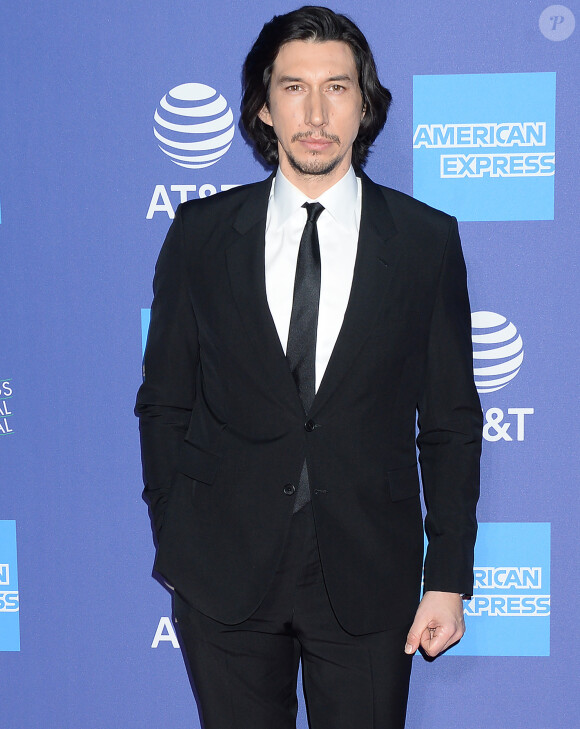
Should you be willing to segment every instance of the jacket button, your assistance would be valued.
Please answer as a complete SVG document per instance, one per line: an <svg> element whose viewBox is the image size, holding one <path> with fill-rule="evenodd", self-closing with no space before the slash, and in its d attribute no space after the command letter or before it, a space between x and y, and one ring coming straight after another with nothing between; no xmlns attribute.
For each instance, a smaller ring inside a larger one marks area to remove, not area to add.
<svg viewBox="0 0 580 729"><path fill-rule="evenodd" d="M305 423L304 427L307 432L311 432L315 429L316 425L316 424L313 420L309 420Z"/></svg>
<svg viewBox="0 0 580 729"><path fill-rule="evenodd" d="M284 493L287 495L291 495L295 493L295 486L292 484L286 484L283 489Z"/></svg>

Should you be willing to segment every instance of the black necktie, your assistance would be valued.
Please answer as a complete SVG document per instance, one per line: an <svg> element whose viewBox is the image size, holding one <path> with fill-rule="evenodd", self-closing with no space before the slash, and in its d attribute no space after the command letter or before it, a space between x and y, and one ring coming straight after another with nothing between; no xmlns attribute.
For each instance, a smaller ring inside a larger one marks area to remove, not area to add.
<svg viewBox="0 0 580 729"><path fill-rule="evenodd" d="M310 410L315 394L315 360L321 274L320 252L317 228L317 220L324 208L320 203L306 203L302 206L307 209L307 219L301 239L297 260L292 309L287 345L286 356L306 414ZM310 492L306 464L304 462L294 505L294 513L310 500Z"/></svg>

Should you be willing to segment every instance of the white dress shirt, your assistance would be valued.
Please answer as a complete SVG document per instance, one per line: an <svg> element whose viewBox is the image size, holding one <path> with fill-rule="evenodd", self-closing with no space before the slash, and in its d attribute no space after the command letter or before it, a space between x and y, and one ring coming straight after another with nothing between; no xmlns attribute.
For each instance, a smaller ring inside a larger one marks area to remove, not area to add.
<svg viewBox="0 0 580 729"><path fill-rule="evenodd" d="M310 199L287 180L279 169L273 181L268 206L265 239L265 271L267 300L283 348L286 353L292 306L297 257L300 241L307 217L306 210L301 206L306 202L318 202L324 206L317 223L321 260L321 283L315 366L315 388L319 387L341 328L351 289L359 235L362 195L362 185L351 167L345 176L315 200Z"/></svg>

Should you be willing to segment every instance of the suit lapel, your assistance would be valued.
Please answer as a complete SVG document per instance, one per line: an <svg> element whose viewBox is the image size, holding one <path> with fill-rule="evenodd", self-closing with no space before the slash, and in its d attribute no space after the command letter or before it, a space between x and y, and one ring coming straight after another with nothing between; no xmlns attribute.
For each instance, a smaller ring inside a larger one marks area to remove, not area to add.
<svg viewBox="0 0 580 729"><path fill-rule="evenodd" d="M302 411L302 405L283 350L267 301L265 278L265 232L267 209L272 180L272 176L255 186L233 221L234 235L235 239L226 250L227 268L233 295L248 338L254 348L257 358L263 364L264 377L272 383L272 391Z"/></svg>
<svg viewBox="0 0 580 729"><path fill-rule="evenodd" d="M335 391L346 374L371 331L375 320L389 292L389 283L399 251L397 231L386 201L377 185L363 174L362 212L358 246L351 292L342 326L325 373L310 412L313 417ZM254 186L233 222L234 240L226 250L227 265L231 288L247 335L263 367L264 377L272 383L273 391L294 409L302 410L302 405L272 318L267 300L265 280L265 260L264 253L266 216L272 177Z"/></svg>
<svg viewBox="0 0 580 729"><path fill-rule="evenodd" d="M362 209L358 246L351 291L342 326L326 370L312 406L310 415L315 416L336 389L352 364L369 333L389 291L389 284L398 250L397 231L387 204L378 186L363 174Z"/></svg>

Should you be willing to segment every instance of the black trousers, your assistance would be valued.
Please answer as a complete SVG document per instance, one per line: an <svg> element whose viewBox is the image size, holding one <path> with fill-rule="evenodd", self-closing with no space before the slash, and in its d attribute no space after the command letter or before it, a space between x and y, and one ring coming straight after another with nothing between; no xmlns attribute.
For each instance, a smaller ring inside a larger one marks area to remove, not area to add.
<svg viewBox="0 0 580 729"><path fill-rule="evenodd" d="M279 568L264 600L255 613L243 623L232 625L222 624L193 609L177 596L174 600L174 619L204 729L295 729L297 709L296 687L298 667L301 659L304 696L310 729L404 729L412 657L404 653L405 639L410 625L384 632L355 636L346 633L336 620L326 592L319 557L311 503L294 515Z"/></svg>

